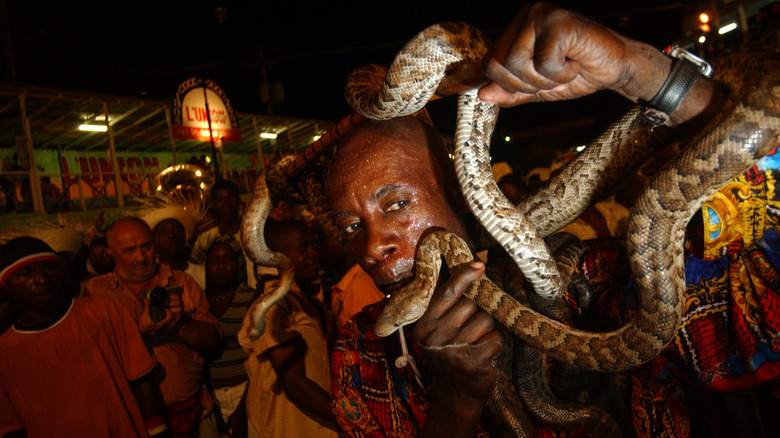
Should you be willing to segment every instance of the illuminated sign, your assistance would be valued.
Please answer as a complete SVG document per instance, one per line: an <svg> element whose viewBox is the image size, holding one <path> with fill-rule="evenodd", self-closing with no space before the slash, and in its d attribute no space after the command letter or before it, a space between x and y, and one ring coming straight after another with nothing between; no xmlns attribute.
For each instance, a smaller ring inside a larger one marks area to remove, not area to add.
<svg viewBox="0 0 780 438"><path fill-rule="evenodd" d="M172 129L174 138L217 142L241 140L241 136L233 109L221 88L209 79L202 80L195 78L190 78L179 85L173 107L173 124Z"/></svg>

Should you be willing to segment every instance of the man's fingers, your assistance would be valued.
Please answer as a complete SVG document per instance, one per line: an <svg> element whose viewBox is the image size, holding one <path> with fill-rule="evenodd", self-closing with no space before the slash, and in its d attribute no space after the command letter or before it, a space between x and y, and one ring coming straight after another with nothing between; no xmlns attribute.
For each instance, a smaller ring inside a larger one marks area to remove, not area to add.
<svg viewBox="0 0 780 438"><path fill-rule="evenodd" d="M484 264L480 262L473 262L456 267L453 269L451 278L443 285L437 289L432 298L426 311L426 315L428 319L438 319L448 311L458 300L463 294L471 283L475 281L484 271Z"/></svg>
<svg viewBox="0 0 780 438"><path fill-rule="evenodd" d="M462 328L460 331L462 337L454 342L463 343L475 343L494 330L494 321L491 315L484 311L478 311L473 313L469 319L462 324Z"/></svg>
<svg viewBox="0 0 780 438"><path fill-rule="evenodd" d="M534 101L533 94L529 94L517 92L513 93L508 91L497 83L491 83L481 88L478 93L478 97L483 101L489 103L500 105L504 107L512 107L524 103Z"/></svg>
<svg viewBox="0 0 780 438"><path fill-rule="evenodd" d="M494 360L503 351L504 345L504 337L499 331L493 330L479 339L478 343L485 355L486 360Z"/></svg>
<svg viewBox="0 0 780 438"><path fill-rule="evenodd" d="M539 88L523 80L518 76L517 71L523 69L519 66L521 61L515 59L512 64L516 67L515 71L510 71L507 66L491 58L485 63L483 68L486 75L495 83L499 85L506 90L510 92L535 93Z"/></svg>

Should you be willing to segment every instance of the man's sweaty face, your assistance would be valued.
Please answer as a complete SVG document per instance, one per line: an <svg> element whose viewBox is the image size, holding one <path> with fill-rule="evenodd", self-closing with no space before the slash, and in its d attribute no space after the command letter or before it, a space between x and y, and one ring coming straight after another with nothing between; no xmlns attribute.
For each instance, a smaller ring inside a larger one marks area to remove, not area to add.
<svg viewBox="0 0 780 438"><path fill-rule="evenodd" d="M428 149L424 144L413 144L393 138L370 138L351 142L343 146L332 164L327 186L327 194L332 206L335 225L346 239L351 251L361 265L374 279L379 286L386 286L406 279L412 274L416 246L423 232L432 227L440 227L465 237L465 229L460 219L447 201L439 173L435 172Z"/></svg>

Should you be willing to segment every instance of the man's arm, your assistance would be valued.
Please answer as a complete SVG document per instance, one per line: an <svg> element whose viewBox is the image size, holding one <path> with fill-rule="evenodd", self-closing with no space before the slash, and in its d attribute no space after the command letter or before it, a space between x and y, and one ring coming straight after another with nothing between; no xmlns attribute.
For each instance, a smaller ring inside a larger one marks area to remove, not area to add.
<svg viewBox="0 0 780 438"><path fill-rule="evenodd" d="M248 419L246 407L246 400L250 384L248 382L239 403L234 411L227 420L228 434L230 438L246 437L248 434L248 425L247 423Z"/></svg>
<svg viewBox="0 0 780 438"><path fill-rule="evenodd" d="M162 395L159 388L159 382L156 378L157 368L141 378L129 383L138 404L148 432L151 437L159 437L170 436L170 430L167 426L167 419L165 418L166 408Z"/></svg>
<svg viewBox="0 0 780 438"><path fill-rule="evenodd" d="M24 427L24 423L16 411L5 389L0 384L0 437L5 438L22 438L27 437L27 433Z"/></svg>
<svg viewBox="0 0 780 438"><path fill-rule="evenodd" d="M330 399L330 394L306 376L305 371L304 358L306 346L301 337L292 339L269 350L265 353L280 381L287 397L297 405L303 407L317 416L320 420L324 420L329 427L335 430L335 418L331 410Z"/></svg>
<svg viewBox="0 0 780 438"><path fill-rule="evenodd" d="M220 338L219 330L211 323L192 319L188 319L187 321L176 326L177 330L176 334L185 344L194 349L201 352L210 352L217 348Z"/></svg>
<svg viewBox="0 0 780 438"><path fill-rule="evenodd" d="M568 100L591 94L599 90L610 89L635 102L652 100L670 73L672 62L668 57L651 46L620 35L609 29L581 16L545 2L524 7L492 48L485 60L483 68L493 82L481 89L479 95L481 99L504 106L512 106L528 102ZM671 114L670 125L682 124L707 110L715 111L723 96L712 81L700 77L676 111Z"/></svg>
<svg viewBox="0 0 780 438"><path fill-rule="evenodd" d="M211 351L217 348L220 338L220 333L216 326L210 322L193 319L183 311L181 299L178 294L170 294L169 302L165 310L165 317L160 321L152 321L149 314L149 299L143 298L143 307L138 322L138 328L149 346L153 346L165 344L179 340L191 348L203 353Z"/></svg>
<svg viewBox="0 0 780 438"><path fill-rule="evenodd" d="M492 317L478 308L473 301L463 296L468 286L484 272L484 263L473 262L453 269L450 279L438 287L424 315L415 324L413 333L418 343L424 350L433 370L433 381L430 410L422 433L423 437L472 437L476 434L482 413L495 385L496 377L493 362L503 349L503 336L494 329Z"/></svg>

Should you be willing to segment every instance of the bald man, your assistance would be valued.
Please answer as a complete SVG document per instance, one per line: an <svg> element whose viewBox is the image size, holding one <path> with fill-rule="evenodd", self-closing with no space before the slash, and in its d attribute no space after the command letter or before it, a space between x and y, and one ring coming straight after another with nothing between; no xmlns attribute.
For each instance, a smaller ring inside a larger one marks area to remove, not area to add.
<svg viewBox="0 0 780 438"><path fill-rule="evenodd" d="M216 348L220 338L217 320L209 310L209 304L203 292L192 277L181 271L175 271L165 264L158 264L151 232L147 222L135 217L125 217L116 221L107 229L106 236L109 251L115 260L114 271L90 279L86 286L87 294L95 296L106 296L114 299L128 309L136 321L139 331L165 371L160 387L166 404L173 433L193 433L197 428L203 408L201 404L202 395L203 359L200 353L211 351ZM168 288L171 292L162 320L156 321L150 315L150 304L146 292L156 287ZM181 291L176 293L171 287Z"/></svg>

